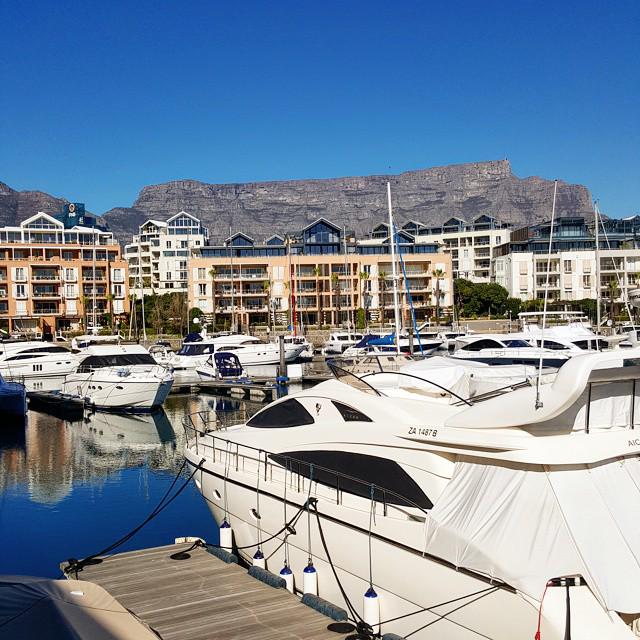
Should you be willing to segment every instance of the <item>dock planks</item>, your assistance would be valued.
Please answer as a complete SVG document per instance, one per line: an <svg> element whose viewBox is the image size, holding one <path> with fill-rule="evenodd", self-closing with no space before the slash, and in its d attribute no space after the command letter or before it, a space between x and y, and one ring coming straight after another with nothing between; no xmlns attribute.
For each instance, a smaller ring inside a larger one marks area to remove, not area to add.
<svg viewBox="0 0 640 640"><path fill-rule="evenodd" d="M190 550L191 559L177 561L170 559L170 555L190 547L189 542L124 553L104 558L102 564L87 566L77 577L97 584L105 589L123 605L160 634L163 640L209 640L213 639L236 640L342 640L343 636L327 630L330 619L302 604L298 598L284 589L273 588L249 576L245 569L236 564L227 564L200 548Z"/></svg>

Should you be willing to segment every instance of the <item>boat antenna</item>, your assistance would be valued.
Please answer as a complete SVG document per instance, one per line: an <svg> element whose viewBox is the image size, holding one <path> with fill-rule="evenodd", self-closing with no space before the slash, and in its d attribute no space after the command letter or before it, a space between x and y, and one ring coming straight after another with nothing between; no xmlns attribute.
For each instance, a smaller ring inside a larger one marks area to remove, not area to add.
<svg viewBox="0 0 640 640"><path fill-rule="evenodd" d="M621 295L623 296L625 307L627 313L632 327L633 332L635 332L636 328L629 302L628 291L628 287L625 289L615 258L611 257L612 260ZM594 211L596 219L596 226L602 223L602 230L604 235L608 250L611 250L611 246L606 229L602 220L598 204L598 200L594 204ZM621 261L625 260L624 255ZM600 287L598 285L598 291L600 291Z"/></svg>
<svg viewBox="0 0 640 640"><path fill-rule="evenodd" d="M551 218L547 262L546 279L541 334L539 366L538 375L536 381L536 392L535 409L543 408L543 404L540 398L540 384L541 380L543 363L544 337L546 325L546 319L549 289L551 257L553 242L557 189L558 181L557 178L554 182L554 186Z"/></svg>
<svg viewBox="0 0 640 640"><path fill-rule="evenodd" d="M399 306L398 296L397 275L395 244L395 229L393 221L390 181L387 181L387 196L388 204L389 226L389 238L391 249L392 275L392 282L394 306L395 338L396 353L400 355L400 350L399 335L401 326Z"/></svg>

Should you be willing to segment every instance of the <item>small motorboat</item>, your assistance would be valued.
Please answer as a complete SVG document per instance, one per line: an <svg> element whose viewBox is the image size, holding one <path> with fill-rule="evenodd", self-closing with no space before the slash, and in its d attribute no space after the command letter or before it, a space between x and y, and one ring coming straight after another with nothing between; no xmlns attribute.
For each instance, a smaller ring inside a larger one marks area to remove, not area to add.
<svg viewBox="0 0 640 640"><path fill-rule="evenodd" d="M26 387L23 384L15 382L6 382L0 374L0 415L6 417L23 419L27 413Z"/></svg>
<svg viewBox="0 0 640 640"><path fill-rule="evenodd" d="M216 379L220 380L246 378L247 374L243 368L238 357L235 353L223 351L220 351L213 354L204 365L196 368L196 371L201 379L207 380Z"/></svg>

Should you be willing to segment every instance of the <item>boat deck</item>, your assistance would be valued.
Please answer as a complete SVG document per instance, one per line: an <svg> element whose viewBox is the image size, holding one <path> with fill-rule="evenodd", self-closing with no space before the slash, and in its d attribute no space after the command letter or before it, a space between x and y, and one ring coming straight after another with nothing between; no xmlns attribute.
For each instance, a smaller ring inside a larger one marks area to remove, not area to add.
<svg viewBox="0 0 640 640"><path fill-rule="evenodd" d="M183 543L124 553L104 558L102 563L85 567L78 575L78 579L97 583L159 634L165 640L209 640L213 638L252 640L342 640L344 636L326 629L332 620L301 603L299 599L284 589L271 587L250 576L245 569L237 564L227 564L200 547L189 551L190 558L185 560L172 560L170 555L189 548L191 544Z"/></svg>

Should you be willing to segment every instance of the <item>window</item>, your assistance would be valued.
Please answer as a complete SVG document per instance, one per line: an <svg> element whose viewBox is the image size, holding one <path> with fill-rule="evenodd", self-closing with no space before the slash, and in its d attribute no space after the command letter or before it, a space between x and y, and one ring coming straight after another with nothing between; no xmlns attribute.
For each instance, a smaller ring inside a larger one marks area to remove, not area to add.
<svg viewBox="0 0 640 640"><path fill-rule="evenodd" d="M172 248L172 242L171 240L167 240L166 243L166 248Z"/></svg>
<svg viewBox="0 0 640 640"><path fill-rule="evenodd" d="M180 248L188 248L188 241L184 240L181 240L180 243Z"/></svg>
<svg viewBox="0 0 640 640"><path fill-rule="evenodd" d="M171 276L171 272L166 272L165 274L165 278L167 281L171 281L172 277Z"/></svg>
<svg viewBox="0 0 640 640"><path fill-rule="evenodd" d="M500 349L504 346L494 340L488 339L482 339L471 343L462 348L462 350L469 351L479 351L483 349Z"/></svg>
<svg viewBox="0 0 640 640"><path fill-rule="evenodd" d="M299 401L295 399L290 399L283 402L272 405L257 413L247 422L247 426L262 428L282 428L306 425L314 423L314 419Z"/></svg>
<svg viewBox="0 0 640 640"><path fill-rule="evenodd" d="M431 509L433 504L409 474L396 462L380 457L341 451L321 451L301 451L269 455L273 461L295 473L308 477L313 476L313 480L331 487L338 487L342 491L367 499L371 498L372 485L374 485L373 498L378 501L403 506Z"/></svg>
<svg viewBox="0 0 640 640"><path fill-rule="evenodd" d="M198 268L197 271L197 279L200 280L204 280L206 277L206 269L204 268Z"/></svg>
<svg viewBox="0 0 640 640"><path fill-rule="evenodd" d="M511 340L506 340L504 341L507 347L514 348L524 348L531 347L531 345L527 342L523 340L519 339L509 339Z"/></svg>
<svg viewBox="0 0 640 640"><path fill-rule="evenodd" d="M206 284L199 284L198 287L198 295L201 296L205 296L206 294Z"/></svg>
<svg viewBox="0 0 640 640"><path fill-rule="evenodd" d="M572 264L571 260L565 260L563 261L564 265L564 274L568 274L572 273Z"/></svg>
<svg viewBox="0 0 640 640"><path fill-rule="evenodd" d="M591 275L587 274L589 275L583 275L583 288L590 288L591 286Z"/></svg>
<svg viewBox="0 0 640 640"><path fill-rule="evenodd" d="M358 422L373 422L370 418L359 411L355 409L337 401L332 401L333 404L340 413L345 422L349 422L353 421Z"/></svg>
<svg viewBox="0 0 640 640"><path fill-rule="evenodd" d="M545 339L543 344L543 340L537 340L536 343L538 347L544 347L545 349L556 350L564 350L568 348L564 345L560 343L553 341Z"/></svg>
<svg viewBox="0 0 640 640"><path fill-rule="evenodd" d="M15 294L16 298L26 298L26 286L23 284L18 284L16 285L15 286Z"/></svg>

